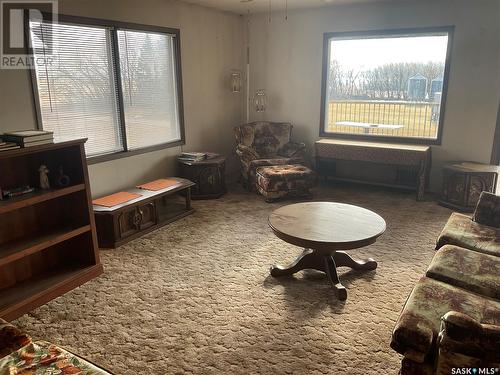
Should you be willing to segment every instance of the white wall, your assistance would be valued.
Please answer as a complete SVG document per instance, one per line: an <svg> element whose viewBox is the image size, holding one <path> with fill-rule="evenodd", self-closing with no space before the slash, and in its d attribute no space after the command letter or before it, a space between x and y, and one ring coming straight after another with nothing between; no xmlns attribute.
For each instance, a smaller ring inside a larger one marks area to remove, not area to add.
<svg viewBox="0 0 500 375"><path fill-rule="evenodd" d="M181 32L181 44L186 140L185 150L206 150L231 155L234 145L232 127L239 124L243 121L244 94L231 94L227 80L233 69L243 70L244 58L243 41L244 23L242 17L232 14L172 0L59 0L59 12L65 14L179 28ZM181 151L180 147L163 150L92 165L89 168L93 196L106 194L147 180L175 174L175 156ZM31 87L31 83L27 70L0 70L0 132L11 130L34 128L36 124ZM235 168L234 164L229 163L229 168Z"/></svg>
<svg viewBox="0 0 500 375"><path fill-rule="evenodd" d="M282 121L289 121L294 124L294 138L307 142L310 151L319 134L323 32L375 30L380 29L456 25L451 61L451 68L442 145L433 147L433 166L431 184L432 189L438 192L441 181L441 166L445 161L454 160L490 161L493 137L500 94L500 1L496 0L426 0L420 1L399 1L365 4L341 5L290 12L286 22L282 13L274 13L270 24L266 14L251 16L250 37L251 61L250 87L252 94L257 89L267 89L269 96L269 109L264 115L252 112L252 118Z"/></svg>

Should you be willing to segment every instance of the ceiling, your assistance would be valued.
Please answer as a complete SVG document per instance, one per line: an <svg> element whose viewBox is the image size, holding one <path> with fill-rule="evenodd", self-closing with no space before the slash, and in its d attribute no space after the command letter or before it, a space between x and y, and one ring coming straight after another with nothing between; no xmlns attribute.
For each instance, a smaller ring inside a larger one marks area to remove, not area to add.
<svg viewBox="0 0 500 375"><path fill-rule="evenodd" d="M212 8L233 12L239 14L246 14L248 10L252 13L261 12L267 12L269 9L269 0L184 0L184 1ZM382 1L380 0L288 0L288 9L308 8L338 4L369 2ZM285 9L286 0L271 0L271 7L272 11L282 10Z"/></svg>

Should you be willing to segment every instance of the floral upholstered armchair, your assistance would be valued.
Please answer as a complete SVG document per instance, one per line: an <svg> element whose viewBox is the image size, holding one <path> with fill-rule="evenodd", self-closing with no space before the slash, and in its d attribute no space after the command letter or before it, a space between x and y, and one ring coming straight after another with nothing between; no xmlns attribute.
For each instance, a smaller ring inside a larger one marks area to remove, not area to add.
<svg viewBox="0 0 500 375"><path fill-rule="evenodd" d="M288 123L264 122L252 122L254 123L245 124L234 128L237 146L236 147L236 152L241 162L241 175L244 186L249 190L255 190L255 179L256 171L257 167L290 164L304 164L305 144L301 143L292 142L291 137L292 125Z"/></svg>
<svg viewBox="0 0 500 375"><path fill-rule="evenodd" d="M81 375L111 375L113 374L94 364L87 360L51 343L44 341L34 341L28 335L9 323L0 318L0 374L5 375L55 374L64 375L74 374Z"/></svg>

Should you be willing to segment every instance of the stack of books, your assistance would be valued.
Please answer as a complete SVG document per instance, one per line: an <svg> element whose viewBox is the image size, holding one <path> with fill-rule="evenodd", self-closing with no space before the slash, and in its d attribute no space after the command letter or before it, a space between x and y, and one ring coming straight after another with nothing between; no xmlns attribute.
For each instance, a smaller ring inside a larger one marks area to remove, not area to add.
<svg viewBox="0 0 500 375"><path fill-rule="evenodd" d="M54 143L53 132L41 130L24 130L22 131L17 131L4 133L1 137L4 141L12 143L21 147L29 147L41 145L46 144Z"/></svg>
<svg viewBox="0 0 500 375"><path fill-rule="evenodd" d="M189 162L193 162L202 161L206 159L207 159L207 153L195 152L182 152L178 157L179 162L180 161Z"/></svg>
<svg viewBox="0 0 500 375"><path fill-rule="evenodd" d="M11 142L4 141L0 139L0 152L9 150L21 148L20 147L17 143Z"/></svg>

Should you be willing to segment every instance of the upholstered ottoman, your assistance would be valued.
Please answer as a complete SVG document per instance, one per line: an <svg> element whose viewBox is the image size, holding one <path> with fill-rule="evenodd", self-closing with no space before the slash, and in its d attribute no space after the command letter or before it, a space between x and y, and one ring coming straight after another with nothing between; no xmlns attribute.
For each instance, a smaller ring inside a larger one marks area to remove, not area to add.
<svg viewBox="0 0 500 375"><path fill-rule="evenodd" d="M297 164L287 165L280 165L260 167L256 170L256 190L265 197L267 202L271 202L277 199L289 196L311 196L309 189L315 185L316 181L316 176L314 172L305 166Z"/></svg>

